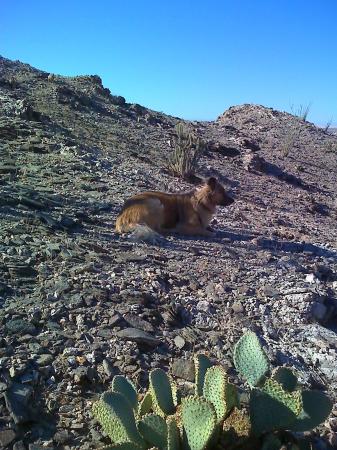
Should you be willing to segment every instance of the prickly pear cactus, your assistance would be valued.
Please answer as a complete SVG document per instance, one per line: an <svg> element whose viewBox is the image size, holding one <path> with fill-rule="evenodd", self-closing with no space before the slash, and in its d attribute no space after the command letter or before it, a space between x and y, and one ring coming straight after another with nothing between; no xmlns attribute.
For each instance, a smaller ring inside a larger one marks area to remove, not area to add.
<svg viewBox="0 0 337 450"><path fill-rule="evenodd" d="M129 402L132 408L136 411L138 407L138 397L137 392L135 387L131 381L125 377L121 375L117 375L113 378L112 385L112 391L114 392L118 392L124 396Z"/></svg>
<svg viewBox="0 0 337 450"><path fill-rule="evenodd" d="M100 450L142 450L142 447L137 446L135 443L125 442L127 443L114 444L107 446L101 447Z"/></svg>
<svg viewBox="0 0 337 450"><path fill-rule="evenodd" d="M266 374L269 370L269 361L264 351L261 346L258 338L254 332L247 332L238 341L234 348L234 363L236 368L247 380L251 386L257 386L263 379Z"/></svg>
<svg viewBox="0 0 337 450"><path fill-rule="evenodd" d="M131 442L143 448L144 448L143 440L137 429L133 411L128 401L120 393L112 392L107 392L102 395L100 400L93 405L93 411L94 415L100 423L102 427L114 444Z"/></svg>
<svg viewBox="0 0 337 450"><path fill-rule="evenodd" d="M262 389L254 388L251 393L250 400L250 415L252 426L252 430L255 435L261 435L262 433L280 429L288 429L290 425L294 422L302 410L302 397L300 391L288 392L283 389L282 385L272 379L267 379Z"/></svg>
<svg viewBox="0 0 337 450"><path fill-rule="evenodd" d="M263 442L261 449L262 450L280 450L282 446L282 442L280 440L276 435L269 433L264 437Z"/></svg>
<svg viewBox="0 0 337 450"><path fill-rule="evenodd" d="M227 414L226 388L227 382L227 376L224 370L221 366L214 366L208 369L207 369L204 381L203 391L203 395L205 399L212 403L214 408L217 415L217 419L218 423L222 422Z"/></svg>
<svg viewBox="0 0 337 450"><path fill-rule="evenodd" d="M181 442L180 433L174 416L169 416L167 419L167 450L180 450L181 448Z"/></svg>
<svg viewBox="0 0 337 450"><path fill-rule="evenodd" d="M203 391L204 381L207 369L213 366L212 362L209 359L206 355L202 354L197 354L194 356L195 376L195 395L199 396L203 395Z"/></svg>
<svg viewBox="0 0 337 450"><path fill-rule="evenodd" d="M212 403L216 411L218 419L218 423L222 422L229 414L234 407L239 407L239 400L237 388L234 384L228 382L227 375L221 366L213 366L206 371L205 382L204 380L203 396Z"/></svg>
<svg viewBox="0 0 337 450"><path fill-rule="evenodd" d="M242 336L234 349L234 362L238 371L246 377L250 386L249 415L239 407L239 400L236 387L228 381L227 375L221 366L214 366L205 355L199 354L195 356L195 395L184 399L180 402L179 392L173 380L161 369L151 371L149 377L149 390L142 396L138 394L132 382L123 376L115 376L112 385L112 392L103 394L100 400L93 405L93 413L113 442L106 450L236 450L244 448L270 450L276 450L286 435L291 437L289 430L299 432L311 430L326 420L332 409L332 402L320 391L299 391L297 384L297 379L290 369L282 367L273 371L271 378L266 378L266 374L269 370L269 363L256 335L250 332ZM299 441L293 448L302 448Z"/></svg>
<svg viewBox="0 0 337 450"><path fill-rule="evenodd" d="M144 439L150 446L154 446L163 449L166 447L167 441L167 425L165 420L161 416L154 414L148 414L143 417L138 423L138 429Z"/></svg>
<svg viewBox="0 0 337 450"><path fill-rule="evenodd" d="M155 369L150 372L149 380L150 378L150 386L149 390L151 394L152 402L152 406L155 412L165 418L168 415L174 414L175 408L170 380L166 373L161 369Z"/></svg>
<svg viewBox="0 0 337 450"><path fill-rule="evenodd" d="M292 372L292 370L286 367L279 367L274 370L274 371L272 375L272 378L282 385L285 390L289 392L293 392L295 389L297 385L297 379L296 375Z"/></svg>
<svg viewBox="0 0 337 450"><path fill-rule="evenodd" d="M183 432L183 450L206 450L208 445L211 441L216 430L217 422L217 418L216 413L211 403L210 403L201 397L191 396L182 400L180 415Z"/></svg>
<svg viewBox="0 0 337 450"><path fill-rule="evenodd" d="M151 413L150 412L152 408L152 399L151 395L149 391L147 391L143 397L139 404L138 411L138 416L141 417L149 413Z"/></svg>
<svg viewBox="0 0 337 450"><path fill-rule="evenodd" d="M327 419L331 412L333 406L331 401L324 393L320 391L309 390L302 392L303 408L296 420L291 426L291 430L301 432L312 430L321 424Z"/></svg>

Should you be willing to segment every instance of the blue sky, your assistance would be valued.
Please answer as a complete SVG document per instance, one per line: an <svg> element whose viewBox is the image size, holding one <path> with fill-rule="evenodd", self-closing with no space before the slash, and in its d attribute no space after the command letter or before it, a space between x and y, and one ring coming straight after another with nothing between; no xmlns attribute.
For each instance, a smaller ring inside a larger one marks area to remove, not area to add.
<svg viewBox="0 0 337 450"><path fill-rule="evenodd" d="M0 54L8 58L22 61L46 71L64 75L99 74L112 93L125 96L128 102L136 102L153 109L187 119L213 120L231 105L247 103L261 104L288 111L310 103L309 120L324 125L331 119L337 124L337 0L230 0L180 0L105 0L0 0Z"/></svg>

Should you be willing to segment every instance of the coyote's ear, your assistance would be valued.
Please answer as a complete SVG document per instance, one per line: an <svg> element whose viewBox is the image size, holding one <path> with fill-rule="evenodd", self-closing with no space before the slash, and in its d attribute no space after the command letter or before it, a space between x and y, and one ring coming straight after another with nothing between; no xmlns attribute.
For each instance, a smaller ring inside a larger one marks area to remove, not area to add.
<svg viewBox="0 0 337 450"><path fill-rule="evenodd" d="M217 179L215 177L211 177L207 180L207 184L213 191L216 187L217 183Z"/></svg>

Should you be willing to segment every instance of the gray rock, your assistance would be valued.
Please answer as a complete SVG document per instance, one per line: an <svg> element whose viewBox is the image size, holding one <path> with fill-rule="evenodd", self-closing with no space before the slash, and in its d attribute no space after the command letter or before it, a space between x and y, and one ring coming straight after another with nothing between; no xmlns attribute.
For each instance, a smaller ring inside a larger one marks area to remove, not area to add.
<svg viewBox="0 0 337 450"><path fill-rule="evenodd" d="M97 377L97 372L91 367L82 366L73 370L73 374L74 380L77 383L91 382L92 383Z"/></svg>
<svg viewBox="0 0 337 450"><path fill-rule="evenodd" d="M16 434L14 430L10 429L6 430L4 430L0 431L0 446L1 448L5 448L11 444L16 437Z"/></svg>
<svg viewBox="0 0 337 450"><path fill-rule="evenodd" d="M194 364L192 360L181 359L177 359L173 361L171 368L172 375L173 375L178 378L181 378L185 380L193 382L195 378L195 371Z"/></svg>
<svg viewBox="0 0 337 450"><path fill-rule="evenodd" d="M49 354L40 354L36 360L36 363L40 366L42 367L47 366L53 362L54 360L54 359L53 355Z"/></svg>
<svg viewBox="0 0 337 450"><path fill-rule="evenodd" d="M62 429L64 430L58 430L55 434L53 438L53 439L58 445L62 445L66 443L71 439L71 435L68 430Z"/></svg>
<svg viewBox="0 0 337 450"><path fill-rule="evenodd" d="M26 320L20 319L12 319L7 322L5 326L6 330L11 334L21 334L19 335L29 334L34 335L36 332L36 327L32 324Z"/></svg>
<svg viewBox="0 0 337 450"><path fill-rule="evenodd" d="M7 408L13 419L16 424L20 424L28 422L33 420L32 412L28 405L32 395L33 391L32 387L28 385L24 385L17 383L13 383L9 390L4 394L4 396Z"/></svg>
<svg viewBox="0 0 337 450"><path fill-rule="evenodd" d="M319 321L325 320L324 319L327 313L328 309L324 304L318 302L314 302L312 306L312 313L313 317Z"/></svg>
<svg viewBox="0 0 337 450"><path fill-rule="evenodd" d="M244 308L241 302L237 301L233 303L232 308L233 312L236 313L242 313L244 310Z"/></svg>
<svg viewBox="0 0 337 450"><path fill-rule="evenodd" d="M184 338L178 335L178 336L175 337L174 340L175 345L180 349L181 349L185 346L186 342Z"/></svg>
<svg viewBox="0 0 337 450"><path fill-rule="evenodd" d="M15 442L13 445L13 450L26 450L26 446L24 445L23 441L20 440L20 441Z"/></svg>
<svg viewBox="0 0 337 450"><path fill-rule="evenodd" d="M155 347L159 345L161 341L148 333L142 330L141 330L134 328L127 328L118 332L116 335L122 339L136 342L140 344L144 344L150 346Z"/></svg>
<svg viewBox="0 0 337 450"><path fill-rule="evenodd" d="M154 332L154 327L147 321L143 319L135 314L129 313L128 313L124 315L124 317L125 321L131 326L149 333Z"/></svg>

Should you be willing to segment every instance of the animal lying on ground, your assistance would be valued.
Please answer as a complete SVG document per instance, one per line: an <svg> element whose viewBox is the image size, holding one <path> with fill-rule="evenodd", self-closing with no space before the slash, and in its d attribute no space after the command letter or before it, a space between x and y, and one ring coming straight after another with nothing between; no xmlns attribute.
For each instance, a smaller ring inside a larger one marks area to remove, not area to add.
<svg viewBox="0 0 337 450"><path fill-rule="evenodd" d="M220 184L216 178L211 177L200 188L188 193L178 193L174 194L152 191L137 194L126 201L116 221L116 232L121 233L130 231L140 224L146 225L158 233L165 234L169 232L173 232L188 235L193 235L212 236L213 232L209 225L215 212L217 206L228 206L235 201L225 191L224 187Z"/></svg>

